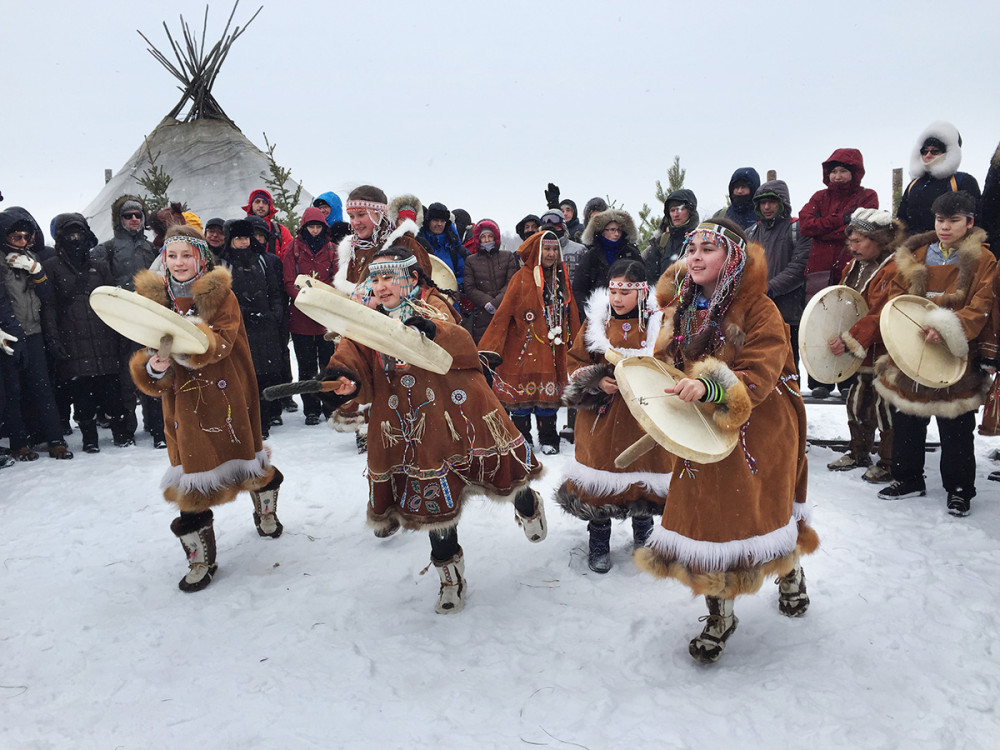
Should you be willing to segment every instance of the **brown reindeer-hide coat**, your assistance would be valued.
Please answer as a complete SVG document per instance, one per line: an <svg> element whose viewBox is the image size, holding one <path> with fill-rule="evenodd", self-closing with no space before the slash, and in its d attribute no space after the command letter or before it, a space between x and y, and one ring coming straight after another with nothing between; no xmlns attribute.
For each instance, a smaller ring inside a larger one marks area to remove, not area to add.
<svg viewBox="0 0 1000 750"><path fill-rule="evenodd" d="M674 337L675 283L685 276L683 261L668 269L657 284L658 303L666 309L655 356L685 371L692 378L705 377L721 385L726 391L726 403L716 406L713 417L722 428L739 432L739 442L734 451L717 463L704 464L676 459L660 528L655 528L647 546L635 554L640 567L660 577L675 577L697 593L727 598L757 591L767 577L789 573L800 555L815 551L819 538L809 525L806 507L805 409L798 391L788 329L773 302L766 296L767 270L763 248L749 245L743 278L721 323L725 341L717 351L686 362Z"/></svg>

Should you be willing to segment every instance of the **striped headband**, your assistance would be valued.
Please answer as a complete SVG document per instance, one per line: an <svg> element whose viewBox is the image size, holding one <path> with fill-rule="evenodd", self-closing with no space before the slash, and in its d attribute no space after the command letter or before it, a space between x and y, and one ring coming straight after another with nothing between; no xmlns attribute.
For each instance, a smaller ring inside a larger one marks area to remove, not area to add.
<svg viewBox="0 0 1000 750"><path fill-rule="evenodd" d="M199 249L203 255L207 255L208 251L208 245L206 241L198 238L177 234L165 239L163 245L164 249L169 244L181 242L182 243L188 244Z"/></svg>
<svg viewBox="0 0 1000 750"><path fill-rule="evenodd" d="M375 201L355 200L348 200L345 205L346 210L358 209L373 210L384 214L387 209L387 204Z"/></svg>
<svg viewBox="0 0 1000 750"><path fill-rule="evenodd" d="M712 222L703 222L687 236L688 243L694 235L701 232L706 232L720 236L726 244L733 243L740 251L745 251L746 247L746 242L730 229Z"/></svg>
<svg viewBox="0 0 1000 750"><path fill-rule="evenodd" d="M370 277L375 275L402 272L406 269L417 264L417 257L412 255L404 259L378 260L370 263L368 269L368 273Z"/></svg>

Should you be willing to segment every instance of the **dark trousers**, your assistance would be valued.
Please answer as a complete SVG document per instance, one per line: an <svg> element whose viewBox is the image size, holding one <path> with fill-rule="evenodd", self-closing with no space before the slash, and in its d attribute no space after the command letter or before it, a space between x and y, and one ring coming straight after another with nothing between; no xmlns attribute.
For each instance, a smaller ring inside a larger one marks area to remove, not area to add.
<svg viewBox="0 0 1000 750"><path fill-rule="evenodd" d="M936 417L941 444L940 468L944 489L949 493L970 499L975 496L975 478L974 433L976 421L976 411L970 411L954 418ZM929 418L911 415L893 409L892 416L893 435L892 476L898 481L922 480L924 471L926 434Z"/></svg>
<svg viewBox="0 0 1000 750"><path fill-rule="evenodd" d="M10 438L10 449L16 450L29 444L28 422L31 421L31 432L50 444L64 444L58 413L49 376L47 359L42 334L25 336L25 341L17 345L23 347L17 367L10 369L6 383L6 430Z"/></svg>
<svg viewBox="0 0 1000 750"><path fill-rule="evenodd" d="M265 434L269 433L269 428L272 418L281 416L282 410L282 400L269 401L263 397L263 392L266 388L286 382L282 374L276 374L274 375L257 375L257 381L259 392L259 397L261 421L262 427Z"/></svg>
<svg viewBox="0 0 1000 750"><path fill-rule="evenodd" d="M105 414L110 418L113 436L116 442L125 439L134 437L134 429L125 417L125 407L123 403L119 378L116 373L107 375L78 377L69 381L72 390L77 422L82 428L95 424L98 414ZM134 405L132 411L134 416Z"/></svg>
<svg viewBox="0 0 1000 750"><path fill-rule="evenodd" d="M433 559L439 562L446 562L456 555L460 550L457 534L457 525L447 529L430 531L429 534L431 546L431 554Z"/></svg>
<svg viewBox="0 0 1000 750"><path fill-rule="evenodd" d="M322 335L314 335L291 333L295 353L300 381L314 379L325 370L335 350L335 343L326 340ZM328 404L328 399L315 394L301 394L305 416L318 415L322 412L328 418L333 410Z"/></svg>

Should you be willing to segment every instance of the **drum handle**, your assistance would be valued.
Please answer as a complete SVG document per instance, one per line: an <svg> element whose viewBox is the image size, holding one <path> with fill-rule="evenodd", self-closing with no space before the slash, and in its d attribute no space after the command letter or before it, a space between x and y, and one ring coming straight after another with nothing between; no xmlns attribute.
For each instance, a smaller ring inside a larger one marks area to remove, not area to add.
<svg viewBox="0 0 1000 750"><path fill-rule="evenodd" d="M157 354L161 360L166 360L170 358L172 350L173 336L168 334L161 337Z"/></svg>
<svg viewBox="0 0 1000 750"><path fill-rule="evenodd" d="M642 437L619 454L614 461L616 468L623 469L631 464L649 452L658 445L654 438L647 434Z"/></svg>

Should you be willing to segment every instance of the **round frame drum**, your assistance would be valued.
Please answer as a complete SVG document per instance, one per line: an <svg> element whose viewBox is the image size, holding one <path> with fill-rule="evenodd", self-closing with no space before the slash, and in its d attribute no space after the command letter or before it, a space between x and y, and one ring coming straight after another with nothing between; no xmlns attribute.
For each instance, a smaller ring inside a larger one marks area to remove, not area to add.
<svg viewBox="0 0 1000 750"><path fill-rule="evenodd" d="M171 351L175 354L202 354L208 350L209 343L207 335L188 319L158 303L135 292L112 286L100 286L93 290L89 299L90 305L105 324L126 338L157 350L161 345L161 340L166 336L172 337Z"/></svg>
<svg viewBox="0 0 1000 750"><path fill-rule="evenodd" d="M704 464L721 461L733 451L737 444L739 433L724 430L716 424L707 405L696 402L685 402L676 397L664 393L665 388L673 386L685 374L650 356L636 356L620 360L615 367L615 376L620 392L632 414L648 435L669 452L681 458Z"/></svg>
<svg viewBox="0 0 1000 750"><path fill-rule="evenodd" d="M868 314L869 306L858 292L848 286L838 285L825 288L816 294L805 307L799 326L799 353L808 374L822 383L839 383L855 374L864 362L848 352L838 356L830 352L829 341L839 336Z"/></svg>
<svg viewBox="0 0 1000 750"><path fill-rule="evenodd" d="M880 314L880 329L885 346L891 358L903 373L919 384L934 389L945 388L955 384L967 370L968 359L956 357L944 343L936 344L927 343L921 333L927 313L940 308L930 300L914 295L901 295L890 300Z"/></svg>
<svg viewBox="0 0 1000 750"><path fill-rule="evenodd" d="M308 316L331 331L360 344L420 368L440 374L445 374L450 370L453 359L451 354L415 329L346 297L336 290L330 290L324 286L307 286L301 289L294 302L295 306Z"/></svg>

